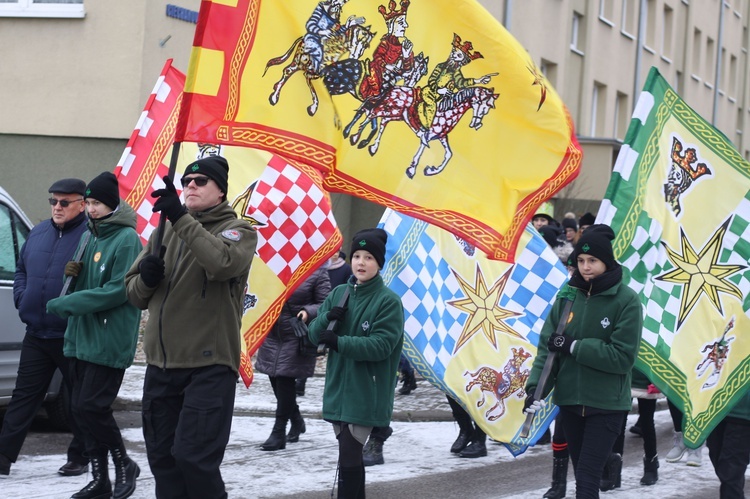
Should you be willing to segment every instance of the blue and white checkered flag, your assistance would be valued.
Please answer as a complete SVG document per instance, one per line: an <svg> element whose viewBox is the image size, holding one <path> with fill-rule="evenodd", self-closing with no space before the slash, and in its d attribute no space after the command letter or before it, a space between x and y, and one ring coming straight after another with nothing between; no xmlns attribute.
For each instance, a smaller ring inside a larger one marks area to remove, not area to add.
<svg viewBox="0 0 750 499"><path fill-rule="evenodd" d="M490 260L481 252L466 242L439 228L388 209L379 224L389 235L383 277L387 285L401 296L405 311L405 335L404 352L421 375L463 404L475 420L491 438L506 443L512 452L519 453L538 439L554 417L557 409L549 403L547 414L534 419L536 425L528 439L519 440L518 435L524 419L522 409L525 396L523 385L533 362L540 330L557 292L569 278L566 268L540 235L529 225L519 244L515 264Z"/></svg>

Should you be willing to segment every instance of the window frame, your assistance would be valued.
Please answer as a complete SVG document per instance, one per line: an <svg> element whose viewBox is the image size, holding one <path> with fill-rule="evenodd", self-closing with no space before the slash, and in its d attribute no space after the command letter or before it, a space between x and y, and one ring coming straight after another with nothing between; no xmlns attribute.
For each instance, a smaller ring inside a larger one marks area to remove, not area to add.
<svg viewBox="0 0 750 499"><path fill-rule="evenodd" d="M84 2L78 3L38 3L34 0L16 0L15 2L9 3L0 3L0 17L19 17L42 18L85 18L85 13Z"/></svg>

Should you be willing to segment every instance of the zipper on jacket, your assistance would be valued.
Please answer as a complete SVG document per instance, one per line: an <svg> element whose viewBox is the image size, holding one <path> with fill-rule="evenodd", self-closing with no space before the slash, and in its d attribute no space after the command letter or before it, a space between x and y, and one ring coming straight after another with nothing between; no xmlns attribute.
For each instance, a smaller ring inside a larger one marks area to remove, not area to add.
<svg viewBox="0 0 750 499"><path fill-rule="evenodd" d="M163 337L163 326L164 310L165 304L168 298L171 287L172 278L181 260L180 261L184 245L184 241L181 241L172 271L167 282L164 298L160 304L158 328L159 334L159 341L163 356L163 365L162 370L167 370L167 355Z"/></svg>
<svg viewBox="0 0 750 499"><path fill-rule="evenodd" d="M204 271L204 275L201 293L201 299L205 299L206 295L207 285L207 277L205 273Z"/></svg>

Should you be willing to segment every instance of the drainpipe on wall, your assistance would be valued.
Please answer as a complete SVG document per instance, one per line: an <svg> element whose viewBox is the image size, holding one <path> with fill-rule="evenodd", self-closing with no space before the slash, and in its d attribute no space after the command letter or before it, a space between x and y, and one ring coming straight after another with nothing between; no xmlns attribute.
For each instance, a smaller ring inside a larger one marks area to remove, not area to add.
<svg viewBox="0 0 750 499"><path fill-rule="evenodd" d="M641 73L642 57L643 49L644 45L646 17L646 0L640 0L639 13L637 36L635 68L634 89L632 103L632 110L635 110L636 103L641 90L640 77Z"/></svg>
<svg viewBox="0 0 750 499"><path fill-rule="evenodd" d="M718 106L718 102L721 73L722 55L723 32L724 18L724 0L720 0L720 7L719 28L717 44L717 53L714 84L715 83L714 89L712 117L711 124L715 126L716 122Z"/></svg>
<svg viewBox="0 0 750 499"><path fill-rule="evenodd" d="M510 32L511 30L512 6L513 0L506 0L505 2L503 16L503 20L502 22L507 31Z"/></svg>

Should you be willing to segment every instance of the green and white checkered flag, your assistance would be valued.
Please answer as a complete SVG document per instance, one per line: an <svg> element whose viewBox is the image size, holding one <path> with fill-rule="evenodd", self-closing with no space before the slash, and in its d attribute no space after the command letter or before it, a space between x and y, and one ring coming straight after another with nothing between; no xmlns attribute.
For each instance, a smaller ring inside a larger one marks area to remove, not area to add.
<svg viewBox="0 0 750 499"><path fill-rule="evenodd" d="M734 148L730 141L687 105L653 67L641 94L597 219L612 226L617 236L613 244L616 258L623 264L629 285L639 293L644 307L644 331L636 365L685 413L683 433L688 447L698 447L739 398L750 388L750 336L739 333L750 330L750 266L750 166Z"/></svg>

